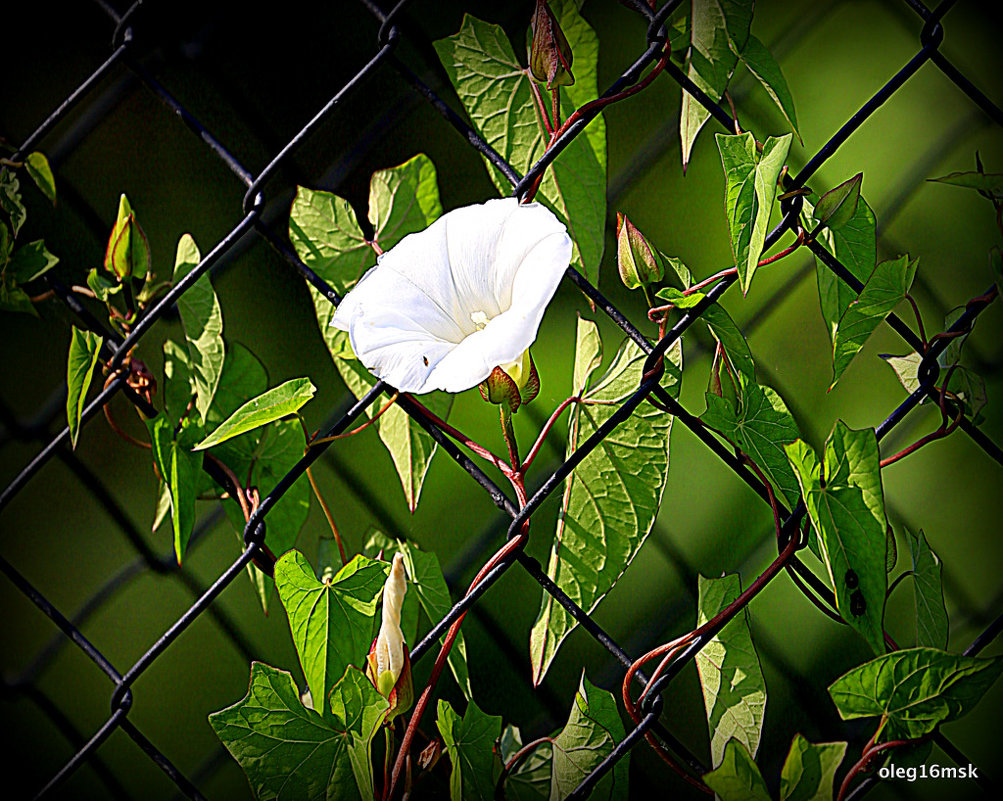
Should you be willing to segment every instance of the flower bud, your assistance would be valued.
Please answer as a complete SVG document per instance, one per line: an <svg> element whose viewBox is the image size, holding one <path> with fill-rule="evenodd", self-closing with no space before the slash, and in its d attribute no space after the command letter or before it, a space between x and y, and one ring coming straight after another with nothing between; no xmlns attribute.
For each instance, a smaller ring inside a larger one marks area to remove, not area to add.
<svg viewBox="0 0 1003 801"><path fill-rule="evenodd" d="M624 284L629 290L660 282L664 276L664 270L653 249L638 229L622 214L617 212L617 253L619 273Z"/></svg>
<svg viewBox="0 0 1003 801"><path fill-rule="evenodd" d="M409 654L400 624L401 609L407 587L402 555L398 552L394 557L390 573L384 587L382 605L382 624L378 635L372 645L367 658L367 675L377 689L389 701L386 722L409 710L413 702L413 686Z"/></svg>
<svg viewBox="0 0 1003 801"><path fill-rule="evenodd" d="M107 243L104 266L107 271L114 273L120 281L130 278L144 279L149 269L150 261L150 251L146 236L136 220L126 195L121 194L117 219Z"/></svg>
<svg viewBox="0 0 1003 801"><path fill-rule="evenodd" d="M532 36L529 59L531 73L536 80L546 84L547 89L551 90L558 86L568 86L574 84L574 77L571 71L573 55L569 44L546 0L537 0L531 24Z"/></svg>
<svg viewBox="0 0 1003 801"><path fill-rule="evenodd" d="M539 376L528 348L517 361L496 367L486 380L480 384L478 388L484 400L497 404L508 404L511 412L516 412L521 405L530 402L538 395L540 387Z"/></svg>

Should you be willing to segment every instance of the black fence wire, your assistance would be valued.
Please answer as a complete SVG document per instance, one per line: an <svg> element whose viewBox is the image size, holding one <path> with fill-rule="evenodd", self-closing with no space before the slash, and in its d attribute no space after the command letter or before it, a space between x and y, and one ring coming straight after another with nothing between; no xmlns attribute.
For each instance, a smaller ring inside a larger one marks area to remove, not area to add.
<svg viewBox="0 0 1003 801"><path fill-rule="evenodd" d="M268 515L289 488L317 459L325 459L360 497L366 488L352 482L350 466L337 462L336 444L312 448L261 502L244 528L242 554L207 587L178 566L172 553L155 553L104 481L68 449L69 428L53 431L65 404L65 386L29 420L19 420L11 408L0 401L0 447L14 440L42 444L42 449L0 494L0 513L53 457L64 463L137 553L71 614L60 610L2 555L0 570L59 629L26 668L3 679L3 695L25 698L53 723L76 752L34 795L46 798L86 762L112 798L128 798L128 792L101 756L101 746L116 730L125 733L166 775L184 797L203 799L197 784L209 778L228 758L220 747L189 779L136 726L129 713L144 700L132 691L135 683L203 613L211 617L242 657L250 661L255 652L241 626L214 602L251 561L268 567ZM456 129L463 140L487 159L511 182L513 195L520 197L599 112L597 107L582 114L522 177L429 86L400 55L401 41L415 30L406 16L428 2L405 0L385 11L372 0L361 0L381 26L370 58L256 174L250 170L135 57L134 22L146 11L140 0L120 15L105 1L98 4L114 25L111 54L23 143L11 160L18 161L36 148L76 106L93 101L94 88L115 71L129 71L178 117L245 187L240 219L191 272L148 309L124 339L101 324L56 278L47 278L51 288L76 317L76 324L104 336L104 357L111 373L123 365L132 347L172 310L183 293L253 233L268 242L285 262L334 305L339 295L303 263L265 214L268 197L289 156L378 71L393 70ZM654 398L768 504L770 493L754 471L660 386L662 356L736 280L733 276L719 281L699 305L686 311L661 339L652 344L612 302L573 267L565 276L647 354L642 382L606 423L564 460L559 461L521 507L403 394L397 402L486 493L501 512L446 568L451 588L493 551L501 534L516 539L530 518L592 450L647 399ZM972 115L958 121L959 130L1003 123L1003 112L940 52L946 35L941 20L954 3L946 0L932 10L916 0L904 3L917 19L919 50L784 184L789 197L781 203L782 220L767 236L766 249L797 228L801 197L796 194L851 135L929 61L975 105ZM131 666L114 665L81 631L87 621L136 577L149 571L178 581L194 601ZM421 661L455 621L468 611L509 570L521 570L553 597L615 660L606 679L618 683L626 669L684 613L692 599L682 599L623 646L549 579L539 561L526 552L524 540L495 564L412 649L412 660ZM82 732L39 687L38 679L67 644L74 644L111 683L111 713L97 730ZM640 700L641 720L569 797L584 799L606 773L650 732L695 776L709 769L673 735L662 713L662 692L724 624L724 620L681 650ZM626 4L649 22L635 61L601 96L610 97L636 83L662 52L667 35L665 22L681 3L673 0L654 13L643 0ZM794 550L804 545L799 531L805 512L803 502L792 509L782 507L778 550L792 554L786 563L804 591L833 608L833 593L799 560ZM938 338L923 356L920 387L875 427L879 440L891 434L925 398L937 399L938 357L951 340ZM984 628L965 651L979 653L1003 629L1003 595L981 608L947 567L944 582L971 620ZM381 380L366 396L331 415L324 437L344 433L366 409L394 391ZM666 149L666 141L653 141L639 148L637 157L624 173L611 179L609 193L614 198ZM670 61L664 72L703 105L725 131L733 130L733 115L705 95ZM118 376L84 408L81 425L92 419L113 396L121 393L148 415L156 412ZM858 293L862 285L818 240L806 244L812 255ZM1003 450L965 417L959 428L988 456L1003 466ZM986 297L972 301L947 332L967 332L990 302ZM481 617L503 653L514 662L520 654L501 625ZM906 322L893 314L886 322L912 349L923 352L921 339ZM916 184L908 178L888 205L883 221L899 213ZM198 523L191 545L196 548L222 517L219 507ZM793 39L827 10L816 3L787 34ZM654 537L678 571L692 579L696 572L668 549L666 537ZM744 326L746 334L761 324L777 307L769 300ZM941 733L936 743L960 764L970 760ZM956 134L950 132L946 142L935 142L919 162L931 165ZM783 291L791 292L812 270L793 271ZM557 711L561 704L542 687L542 698ZM937 292L919 281L918 288L937 304ZM648 676L640 670L634 674L639 689L648 686ZM210 473L225 490L232 489L225 474ZM874 783L869 779L854 790L860 798ZM768 632L763 632L765 658L770 659ZM977 357L984 367L993 367L991 355ZM90 115L86 124L97 125L100 115Z"/></svg>

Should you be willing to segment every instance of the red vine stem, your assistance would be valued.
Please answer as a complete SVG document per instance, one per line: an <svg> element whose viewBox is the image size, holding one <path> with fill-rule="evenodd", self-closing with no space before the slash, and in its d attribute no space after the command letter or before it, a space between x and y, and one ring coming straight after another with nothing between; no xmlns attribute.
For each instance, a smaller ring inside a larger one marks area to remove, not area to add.
<svg viewBox="0 0 1003 801"><path fill-rule="evenodd" d="M399 393L395 392L382 406L373 417L353 430L339 434L316 439L308 439L308 447L311 447L347 438L357 434L374 424L378 419L396 403Z"/></svg>
<svg viewBox="0 0 1003 801"><path fill-rule="evenodd" d="M572 403L581 402L581 396L572 396L563 401L555 410L545 424L526 458L520 468L519 472L524 475L537 456L543 444L551 429L565 409L567 409Z"/></svg>

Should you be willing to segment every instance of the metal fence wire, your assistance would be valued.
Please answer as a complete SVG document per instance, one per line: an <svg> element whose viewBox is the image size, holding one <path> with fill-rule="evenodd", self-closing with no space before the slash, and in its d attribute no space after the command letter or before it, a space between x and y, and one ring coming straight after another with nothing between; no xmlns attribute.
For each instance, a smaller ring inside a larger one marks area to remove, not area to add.
<svg viewBox="0 0 1003 801"><path fill-rule="evenodd" d="M135 724L131 712L145 700L132 687L201 615L211 616L245 659L253 659L254 651L241 627L214 602L251 561L268 565L268 516L295 480L333 444L311 449L254 511L243 532L243 551L208 587L178 567L172 554L154 553L110 488L68 448L69 429L50 435L50 426L62 412L66 388L58 388L51 401L30 419L21 420L1 401L2 443L12 440L43 444L40 451L0 494L0 512L53 458L61 460L127 538L137 556L111 575L84 605L71 613L60 610L8 560L0 555L0 569L9 581L49 618L59 631L23 672L3 679L4 696L28 699L65 737L76 752L42 788L30 788L37 798L48 797L84 764L89 764L111 798L129 797L124 785L102 757L102 746L115 731L123 731L187 798L204 798L195 783L207 780L227 758L220 748L192 778L183 774ZM380 25L371 56L256 173L249 170L136 56L135 24L153 3L136 2L121 14L102 0L97 4L114 26L110 55L20 144L14 162L36 149L75 108L95 101L95 87L109 75L129 71L180 119L245 188L240 219L191 272L146 312L124 339L104 326L55 278L46 279L80 326L104 336L104 357L112 374L151 328L172 311L181 296L251 232L265 239L298 274L335 305L340 296L302 262L265 214L266 202L292 156L379 71L393 71L454 127L464 142L487 158L511 181L513 196L521 197L601 109L586 110L522 177L423 80L402 54L402 41L419 36L408 15L435 14L435 3L405 0L385 11L373 0L361 0ZM404 394L397 402L494 501L510 540L594 448L647 399L654 398L767 503L771 500L762 480L659 384L659 359L735 281L734 275L718 282L699 305L684 312L660 340L652 344L612 302L574 268L565 276L647 354L643 381L604 425L546 477L521 508ZM1003 125L1003 112L953 65L941 50L946 34L942 19L955 2L946 0L932 10L917 0L905 0L918 32L916 52L795 174L783 178L789 196L781 203L782 219L767 236L766 249L797 228L801 197L796 193L843 144L927 62L939 69L978 110L963 123ZM81 630L129 582L146 571L173 577L192 597L191 605L132 665L117 666ZM446 631L508 571L522 571L553 597L621 665L620 677L638 656L618 643L554 584L523 543L496 561L477 585L463 596L412 650L412 661L422 661ZM81 732L71 718L40 688L37 680L58 653L70 641L111 683L111 712L98 730ZM709 768L670 732L671 722L663 713L662 692L719 629L720 625L697 638L674 658L641 701L641 720L569 797L584 799L606 773L650 732L688 770L699 776ZM622 4L648 21L646 37L637 43L637 59L601 96L607 98L634 84L659 57L667 36L665 22L681 3L675 0L654 11L642 0ZM951 340L941 337L923 358L922 385L875 427L879 441L902 423L926 397L938 399L936 358ZM113 396L121 393L148 416L157 412L118 375L83 410L82 425L96 416ZM366 396L332 416L325 437L347 431L366 409L394 390L381 381ZM712 101L670 61L664 73L693 96L725 131L733 130L733 114ZM999 597L989 607L974 610L986 625L964 652L978 654L1003 628ZM857 293L863 286L818 240L807 244L814 255ZM805 511L803 501L793 509L782 508L780 551L796 540ZM807 592L832 605L833 596L793 554L788 563ZM1003 466L1003 450L965 417L960 431L993 460ZM498 530L497 524L472 544L456 574L472 564L481 566ZM967 332L990 302L984 298L971 303L947 331ZM921 352L922 340L907 322L892 314L886 323L912 348ZM199 523L192 541L196 547L221 516L218 509ZM970 760L941 733L936 743L961 765ZM658 154L640 151L633 169L641 169ZM650 678L640 669L633 678L644 688ZM98 108L85 123L96 126L103 112ZM854 795L863 795L874 783L864 781ZM225 489L226 475L210 473Z"/></svg>

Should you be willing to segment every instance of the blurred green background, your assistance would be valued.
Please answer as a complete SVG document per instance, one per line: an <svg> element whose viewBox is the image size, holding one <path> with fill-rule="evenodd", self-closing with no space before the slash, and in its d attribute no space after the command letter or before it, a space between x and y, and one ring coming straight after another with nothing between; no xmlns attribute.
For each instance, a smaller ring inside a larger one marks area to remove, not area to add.
<svg viewBox="0 0 1003 801"><path fill-rule="evenodd" d="M281 6L209 7L196 3L149 4L135 20L140 62L255 173L376 51L377 23L360 2L290 2ZM23 189L30 213L22 241L44 237L65 282L83 283L87 270L100 262L121 191L127 193L149 238L155 266L169 270L179 235L190 231L205 253L240 220L244 187L140 81L119 65L41 142L55 169L60 200L54 210L31 186ZM941 331L944 314L990 285L987 249L1000 241L991 206L973 193L924 179L973 167L977 150L989 171L1003 171L1001 132L935 67L928 63L840 148L809 183L822 192L863 170L863 192L878 217L880 257L907 252L921 259L915 293L929 332ZM81 630L121 672L128 668L238 554L237 538L225 519L211 526L184 562L187 582L141 569L120 527L58 458L47 465L0 515L0 553L66 615L75 613L121 570L124 580L88 617ZM655 528L626 575L599 607L595 618L635 655L694 626L696 576L738 571L747 585L775 555L769 509L681 425L674 426L668 487ZM666 253L682 258L698 278L730 266L721 169L710 122L683 177L677 135L680 89L664 76L641 95L607 109L610 222L600 288L637 323L645 321L642 300L619 286L612 249L615 212L621 209ZM906 395L878 354L909 351L887 326L881 327L831 393L831 363L810 254L800 253L760 272L747 298L731 291L723 302L747 334L763 381L780 391L810 444L821 446L837 418L857 428L877 425ZM920 19L901 1L790 2L760 0L752 29L780 60L796 102L803 145L794 140L789 165L796 170L919 49ZM386 65L321 125L266 187L268 222L283 236L295 184L336 190L364 214L370 173L426 152L436 164L444 209L486 199L495 193L478 155ZM952 649L962 650L1003 606L999 513L1002 469L959 432L883 472L888 513L897 533L922 528L943 561ZM409 514L392 463L373 431L332 447L316 473L349 547L358 550L372 526L437 552L457 597L501 539L504 520L484 493L441 453L430 468L416 514ZM795 731L817 741L850 738L854 756L873 728L841 724L824 688L869 655L862 640L829 622L781 576L754 602L749 617L770 695L759 761L772 787ZM204 614L137 680L130 720L211 798L249 798L246 780L216 741L205 716L244 696L249 662L219 622ZM579 630L565 644L541 689L529 686L528 634L540 604L540 589L516 568L491 590L464 624L477 703L536 737L563 722L583 668L592 682L618 692L622 672L605 651ZM313 430L344 404L348 394L324 349L304 283L266 243L252 234L213 273L228 340L247 344L267 365L271 384L308 374L319 390L303 413ZM107 56L114 27L96 4L37 3L20 6L4 38L0 135L16 146ZM56 301L39 306L40 318L0 314L0 401L19 420L37 416L64 382L70 317ZM76 451L158 554L172 551L166 530L150 535L157 488L148 454L123 443L99 419L84 428ZM7 735L0 762L19 796L35 793L76 751L59 725L23 692L0 695L0 723ZM464 10L505 26L514 42L523 42L532 3L415 2L405 18L400 58L458 109L428 42L457 31ZM534 354L544 386L538 399L516 422L525 442L570 389L576 312L600 319L609 360L622 337L566 285L547 313ZM87 739L109 715L110 683L78 649L68 644L37 677L37 696ZM943 52L992 99L1003 100L998 4L969 2L948 13ZM281 607L265 617L242 576L217 601L254 658L300 674ZM50 642L57 630L7 579L0 581L0 650L6 690ZM613 0L587 0L582 11L600 35L600 88L609 85L644 48L645 24ZM1003 442L1000 302L982 316L966 347L966 362L985 376L989 399L983 431ZM128 797L171 798L176 789L120 730L97 753ZM997 721L1003 689L996 686L970 716L944 730L984 773L999 778ZM696 673L691 665L668 690L664 724L699 757L707 760L707 728ZM784 121L747 73L731 85L741 122L761 138L785 132ZM643 745L631 755L635 797L690 794ZM700 414L709 366L703 330L684 338L683 404ZM501 446L495 415L473 390L457 397L450 421L490 446ZM870 798L976 796L968 785L882 783ZM905 646L914 641L911 590L906 582L889 600L888 629ZM0 433L0 485L6 485L41 446ZM924 406L888 438L882 453L891 453L937 426L938 413ZM109 792L92 763L77 771L55 796L104 799ZM547 558L558 502L551 499L534 519L532 553ZM176 319L157 324L138 351L159 378L161 341L179 330ZM325 523L316 502L297 545L313 560ZM563 454L562 424L529 483L539 483ZM112 406L131 431L142 426L121 397ZM900 538L900 572L909 551ZM951 763L936 749L929 761Z"/></svg>

